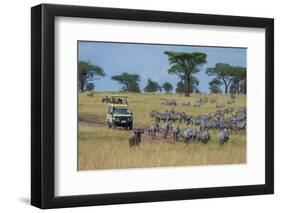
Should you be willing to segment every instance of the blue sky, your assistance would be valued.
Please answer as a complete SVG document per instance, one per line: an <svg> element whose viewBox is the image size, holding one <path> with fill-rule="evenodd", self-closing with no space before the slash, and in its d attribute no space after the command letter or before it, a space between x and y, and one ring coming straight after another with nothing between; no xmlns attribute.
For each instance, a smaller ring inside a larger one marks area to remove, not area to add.
<svg viewBox="0 0 281 213"><path fill-rule="evenodd" d="M167 55L164 54L165 51L198 52L205 52L207 55L207 63L200 67L200 72L195 74L199 81L199 90L202 92L208 92L208 82L213 79L205 74L206 68L212 67L217 63L227 63L233 65L246 67L246 48L232 48L210 47L174 45L142 44L120 43L85 41L78 41L78 59L81 60L88 61L103 68L106 74L107 75L94 82L96 91L120 91L121 86L118 82L111 80L111 76L125 72L137 74L141 77L140 87L143 89L147 83L147 79L149 78L162 84L166 81L172 83L175 88L179 78L175 75L168 74L167 70L170 67Z"/></svg>

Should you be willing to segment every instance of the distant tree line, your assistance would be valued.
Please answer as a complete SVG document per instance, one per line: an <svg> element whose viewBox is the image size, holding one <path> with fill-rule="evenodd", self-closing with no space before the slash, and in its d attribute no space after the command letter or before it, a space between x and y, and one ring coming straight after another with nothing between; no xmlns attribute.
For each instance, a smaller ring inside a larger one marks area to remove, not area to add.
<svg viewBox="0 0 281 213"><path fill-rule="evenodd" d="M163 53L168 56L170 66L167 72L172 75L178 75L179 80L174 91L180 95L184 94L187 98L192 93L198 93L200 92L198 88L200 81L193 75L200 71L203 65L207 63L207 54L202 52L181 52L167 51ZM206 70L206 75L214 77L209 83L209 89L211 93L222 93L222 86L224 89L225 94L231 93L232 97L236 94L246 94L246 68L223 63L218 63L213 67L208 67ZM78 66L78 85L81 92L88 91L94 91L95 87L94 81L106 75L102 68L87 61L79 61ZM141 92L139 83L141 80L140 75L124 72L120 74L112 76L111 79L118 82L121 86L121 91L126 92ZM165 93L171 93L175 87L169 82L164 82L161 86L161 84L149 78L146 85L143 89L144 92L160 92L165 91Z"/></svg>

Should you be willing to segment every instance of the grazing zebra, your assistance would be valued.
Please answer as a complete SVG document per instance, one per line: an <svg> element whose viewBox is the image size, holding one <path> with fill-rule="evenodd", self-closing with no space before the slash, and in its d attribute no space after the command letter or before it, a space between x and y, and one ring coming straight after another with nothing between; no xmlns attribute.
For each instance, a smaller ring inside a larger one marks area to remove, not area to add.
<svg viewBox="0 0 281 213"><path fill-rule="evenodd" d="M198 134L198 138L197 136L198 141L202 141L205 145L210 139L210 135L208 130L207 129L203 131Z"/></svg>
<svg viewBox="0 0 281 213"><path fill-rule="evenodd" d="M230 105L235 103L235 100L233 99L229 100L228 99L227 104Z"/></svg>
<svg viewBox="0 0 281 213"><path fill-rule="evenodd" d="M191 105L190 101L186 101L188 102L183 102L182 105L185 106L191 106Z"/></svg>
<svg viewBox="0 0 281 213"><path fill-rule="evenodd" d="M180 131L180 129L177 125L174 129L173 127L173 138L175 143L178 142L178 138Z"/></svg>
<svg viewBox="0 0 281 213"><path fill-rule="evenodd" d="M183 131L183 135L184 141L185 143L189 143L190 141L195 139L197 135L197 131L196 128L187 128Z"/></svg>
<svg viewBox="0 0 281 213"><path fill-rule="evenodd" d="M166 121L162 126L162 130L163 138L165 138L166 140L170 127L171 129L171 126L170 122Z"/></svg>
<svg viewBox="0 0 281 213"><path fill-rule="evenodd" d="M229 129L227 130L228 129L223 129L223 130L219 132L219 138L220 144L222 144L226 143L229 139L230 130Z"/></svg>
<svg viewBox="0 0 281 213"><path fill-rule="evenodd" d="M156 132L159 132L159 126L157 122L156 123L155 125L151 125L149 128L149 135L154 136L155 138Z"/></svg>
<svg viewBox="0 0 281 213"><path fill-rule="evenodd" d="M223 103L217 103L216 106L216 108L224 108L225 106L225 104Z"/></svg>
<svg viewBox="0 0 281 213"><path fill-rule="evenodd" d="M177 104L175 100L173 99L171 100L165 100L160 103L163 105L172 105L176 106Z"/></svg>
<svg viewBox="0 0 281 213"><path fill-rule="evenodd" d="M196 100L194 104L193 103L193 107L199 107L200 108L202 104L203 103L199 100Z"/></svg>

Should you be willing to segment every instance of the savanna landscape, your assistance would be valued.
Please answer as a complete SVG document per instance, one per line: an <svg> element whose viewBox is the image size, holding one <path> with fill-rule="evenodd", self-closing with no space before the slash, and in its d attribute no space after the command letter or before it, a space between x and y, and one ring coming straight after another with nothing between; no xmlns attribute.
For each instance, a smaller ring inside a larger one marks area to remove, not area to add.
<svg viewBox="0 0 281 213"><path fill-rule="evenodd" d="M101 82L108 74L102 66L79 58L78 65L78 120L79 124L78 149L78 170L122 169L137 168L187 166L237 164L246 163L247 156L246 129L246 67L218 62L211 66L204 66L208 59L208 54L201 52L168 51L163 54L166 58L168 68L164 72L176 77L175 83L168 78L157 80L140 72L136 73L122 72L110 76L109 80L117 85L118 89L109 86L105 89L96 82ZM113 102L110 96L126 96L126 102L122 102L122 107L127 109L126 113L133 118L133 126L115 126L114 109L121 106L119 102ZM203 71L209 80L205 80L195 74ZM207 84L207 91L201 91L200 84ZM109 122L108 115L114 119ZM145 78L143 86L140 82Z"/></svg>
<svg viewBox="0 0 281 213"><path fill-rule="evenodd" d="M101 124L105 121L106 108L106 104L101 102L102 96L109 96L109 93L96 93L93 97L89 97L86 93L79 95L79 116L91 118L103 122L79 122L79 170L106 169L151 167L172 166L203 165L228 164L235 164L246 163L246 131L233 132L227 144L223 145L219 143L218 130L210 130L211 140L206 144L193 142L189 144L181 143L175 144L171 135L166 139L163 139L161 134L159 133L156 139L152 137L146 132L142 137L142 141L140 147L130 148L128 144L128 139L130 132L122 128L112 129L107 128L106 124ZM128 93L129 109L134 113L135 127L147 129L150 124L154 123L154 119L149 116L152 109L159 111L172 110L184 112L194 116L197 116L204 113L215 113L217 109L214 104L207 103L199 108L191 106L176 105L176 107L172 106L164 106L160 103L163 98L174 99L179 103L184 102L186 98L183 96L168 94L142 94ZM236 98L236 103L232 106L235 110L239 110L246 105L246 97L242 95ZM228 96L220 94L218 95L211 95L216 97L221 101L226 102ZM204 95L195 94L187 99L195 102L199 97ZM178 125L182 129L188 126L183 122Z"/></svg>

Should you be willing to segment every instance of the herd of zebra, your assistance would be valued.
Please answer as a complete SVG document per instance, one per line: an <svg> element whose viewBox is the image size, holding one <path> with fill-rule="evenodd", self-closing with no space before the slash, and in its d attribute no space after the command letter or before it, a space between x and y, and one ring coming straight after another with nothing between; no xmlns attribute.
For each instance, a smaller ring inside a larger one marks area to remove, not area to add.
<svg viewBox="0 0 281 213"><path fill-rule="evenodd" d="M215 104L216 108L224 108L225 106L225 104L223 103L219 103L215 97L214 98L210 98L210 101L208 97L204 97L203 99L202 97L196 100L195 100L193 104L189 101L186 101L180 104L183 106L187 106L200 107L204 104L207 104L209 102L211 104ZM162 105L175 106L177 105L177 102L173 99L166 99L161 102ZM229 105L231 105L235 103L235 99L231 99L227 101L228 106Z"/></svg>
<svg viewBox="0 0 281 213"><path fill-rule="evenodd" d="M217 110L213 115L211 114L194 116L188 115L184 112L167 111L163 113L158 112L154 110L150 112L150 117L155 119L155 124L152 124L149 128L149 133L153 138L161 130L163 138L167 138L169 131L171 130L173 134L173 138L175 143L179 141L181 137L185 143L195 140L200 141L206 143L211 139L210 135L209 130L218 130L219 142L222 144L226 143L229 139L230 133L234 131L246 131L246 118L247 120L246 111L246 106L235 112L233 108L230 107L223 110ZM178 123L186 123L186 128L180 129ZM160 129L160 125L162 121L164 122Z"/></svg>

